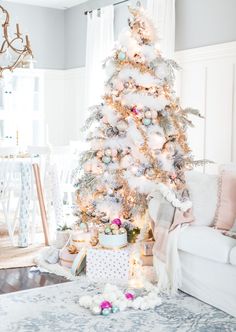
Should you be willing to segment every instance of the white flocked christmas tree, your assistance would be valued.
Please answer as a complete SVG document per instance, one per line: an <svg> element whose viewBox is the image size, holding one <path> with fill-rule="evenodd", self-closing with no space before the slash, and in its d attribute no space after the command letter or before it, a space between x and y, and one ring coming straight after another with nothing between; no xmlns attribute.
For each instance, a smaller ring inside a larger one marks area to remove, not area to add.
<svg viewBox="0 0 236 332"><path fill-rule="evenodd" d="M129 221L141 226L148 207L147 196L159 189L170 200L175 207L186 210L190 207L189 203L184 174L186 169L191 169L194 163L187 141L186 130L192 124L188 117L190 113L200 116L196 109L182 109L173 89L175 78L174 71L179 68L173 60L164 59L156 46L156 31L144 8L130 8L129 29L121 34L112 54L104 61L104 69L107 74L104 90L103 103L90 109L91 113L85 124L86 141L90 144L90 148L81 155L79 175L77 181L78 204L77 212L81 222L105 223L117 217L125 221Z"/></svg>

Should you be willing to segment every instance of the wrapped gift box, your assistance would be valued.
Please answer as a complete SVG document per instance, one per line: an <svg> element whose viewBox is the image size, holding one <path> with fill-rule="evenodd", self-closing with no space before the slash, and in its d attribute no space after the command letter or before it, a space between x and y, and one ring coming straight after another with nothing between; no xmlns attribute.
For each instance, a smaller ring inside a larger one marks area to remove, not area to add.
<svg viewBox="0 0 236 332"><path fill-rule="evenodd" d="M142 255L141 258L143 266L153 266L153 256L146 256Z"/></svg>
<svg viewBox="0 0 236 332"><path fill-rule="evenodd" d="M68 247L65 247L62 251L61 249L59 255L60 261L60 265L67 268L71 268L73 264L74 260L76 257L78 253L70 253Z"/></svg>
<svg viewBox="0 0 236 332"><path fill-rule="evenodd" d="M73 231L71 237L71 244L74 245L79 249L83 247L90 242L91 234L89 232L77 231Z"/></svg>
<svg viewBox="0 0 236 332"><path fill-rule="evenodd" d="M115 250L104 249L100 248L90 248L87 250L86 267L86 274L90 281L95 282L109 282L113 284L124 284L128 282L130 274L131 258L131 251L129 247L121 249Z"/></svg>

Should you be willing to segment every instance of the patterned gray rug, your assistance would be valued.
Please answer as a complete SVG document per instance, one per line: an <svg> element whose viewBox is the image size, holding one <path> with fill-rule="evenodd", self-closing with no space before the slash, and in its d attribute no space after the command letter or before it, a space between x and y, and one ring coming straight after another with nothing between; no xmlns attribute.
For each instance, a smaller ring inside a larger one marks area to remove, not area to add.
<svg viewBox="0 0 236 332"><path fill-rule="evenodd" d="M144 311L136 311L132 310L113 314L107 317L92 315L88 310L80 308L78 301L81 295L97 293L96 289L85 281L75 281L67 283L2 295L0 295L0 332L7 332L102 332L174 332L231 332L236 331L236 319L219 310L201 302L183 293L179 293L175 298L163 298L163 304L154 310Z"/></svg>

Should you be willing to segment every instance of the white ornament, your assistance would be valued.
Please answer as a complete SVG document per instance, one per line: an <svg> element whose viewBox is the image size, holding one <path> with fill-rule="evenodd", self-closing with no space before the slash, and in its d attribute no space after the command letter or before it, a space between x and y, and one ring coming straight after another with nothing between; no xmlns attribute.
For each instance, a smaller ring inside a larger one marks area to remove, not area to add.
<svg viewBox="0 0 236 332"><path fill-rule="evenodd" d="M128 127L128 123L124 120L120 120L117 124L116 126L119 131L125 131Z"/></svg>
<svg viewBox="0 0 236 332"><path fill-rule="evenodd" d="M105 150L105 155L107 156L111 156L112 154L112 150L108 148L108 149Z"/></svg>
<svg viewBox="0 0 236 332"><path fill-rule="evenodd" d="M101 308L98 306L93 306L92 309L91 308L93 314L98 315L101 313Z"/></svg>
<svg viewBox="0 0 236 332"><path fill-rule="evenodd" d="M145 114L146 119L147 118L151 118L152 116L152 115L151 111L146 111Z"/></svg>
<svg viewBox="0 0 236 332"><path fill-rule="evenodd" d="M156 119L157 117L157 111L151 111L151 115L152 119Z"/></svg>

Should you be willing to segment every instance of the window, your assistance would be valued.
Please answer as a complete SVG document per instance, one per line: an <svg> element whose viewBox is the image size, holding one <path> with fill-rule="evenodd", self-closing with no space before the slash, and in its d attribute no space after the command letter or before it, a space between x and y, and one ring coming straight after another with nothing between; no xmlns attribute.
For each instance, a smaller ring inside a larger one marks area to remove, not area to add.
<svg viewBox="0 0 236 332"><path fill-rule="evenodd" d="M40 145L44 144L44 123L43 100L43 81L42 74L36 70L24 70L20 69L15 71L5 79L2 81L0 89L0 139L2 144L7 145L14 145L18 144L20 147L24 148L29 145Z"/></svg>

